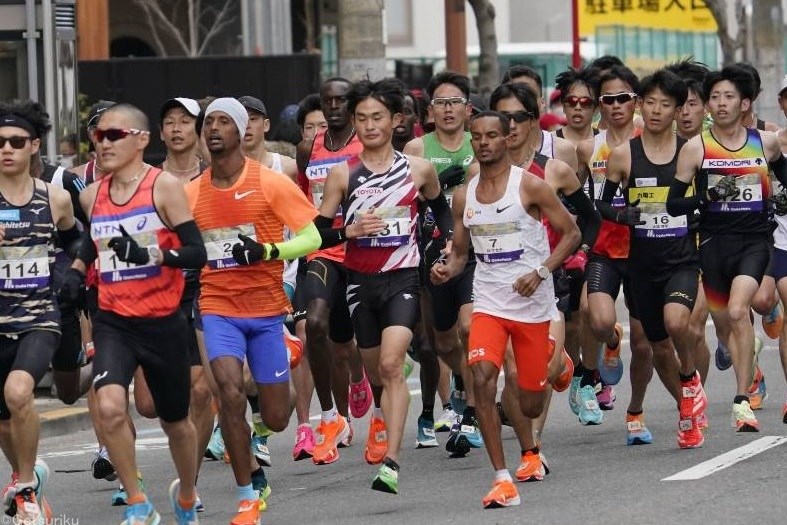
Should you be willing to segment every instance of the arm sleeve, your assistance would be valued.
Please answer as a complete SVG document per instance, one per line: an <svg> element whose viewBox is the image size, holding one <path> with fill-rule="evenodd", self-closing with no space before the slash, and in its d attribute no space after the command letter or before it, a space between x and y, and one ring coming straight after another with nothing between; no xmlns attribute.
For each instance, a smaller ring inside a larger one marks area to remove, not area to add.
<svg viewBox="0 0 787 525"><path fill-rule="evenodd" d="M314 251L320 247L321 239L320 233L314 223L310 223L296 233L294 237L289 240L279 243L271 244L272 248L270 253L275 256L271 258L281 260L292 260L306 255Z"/></svg>
<svg viewBox="0 0 787 525"><path fill-rule="evenodd" d="M596 208L603 219L610 221L617 222L617 215L619 210L613 207L611 203L600 200L595 201Z"/></svg>
<svg viewBox="0 0 787 525"><path fill-rule="evenodd" d="M85 189L85 185L81 178L70 172L66 171L63 175L63 187L69 194L71 198L75 218L82 224L87 224L88 220L82 207L79 198L80 193Z"/></svg>
<svg viewBox="0 0 787 525"><path fill-rule="evenodd" d="M162 252L163 258L162 265L172 267L190 269L200 269L206 264L207 256L203 239L197 226L195 220L190 220L179 225L174 229L182 245L178 250L166 250Z"/></svg>
<svg viewBox="0 0 787 525"><path fill-rule="evenodd" d="M345 228L332 228L333 219L321 215L317 215L314 220L314 224L317 229L321 239L320 248L329 248L340 244L346 241Z"/></svg>
<svg viewBox="0 0 787 525"><path fill-rule="evenodd" d="M769 167L773 172L778 181L782 184L783 187L787 188L787 160L784 155L780 155L778 159L769 163Z"/></svg>
<svg viewBox="0 0 787 525"><path fill-rule="evenodd" d="M674 177L670 185L666 206L667 211L671 216L675 217L683 215L689 215L699 208L701 204L699 196L695 195L690 197L685 196L690 185Z"/></svg>
<svg viewBox="0 0 787 525"><path fill-rule="evenodd" d="M81 260L87 267L94 263L98 255L96 249L95 245L88 232L89 230L89 225L87 225L86 230L81 233L80 240L75 258Z"/></svg>
<svg viewBox="0 0 787 525"><path fill-rule="evenodd" d="M602 186L602 194L600 200L611 204L613 201L615 195L620 187L620 182L614 182L609 180L605 180Z"/></svg>
<svg viewBox="0 0 787 525"><path fill-rule="evenodd" d="M594 208L589 198L582 188L580 188L572 194L565 196L566 200L574 209L582 222L582 244L591 247L594 245L601 225L601 218L598 212Z"/></svg>
<svg viewBox="0 0 787 525"><path fill-rule="evenodd" d="M427 202L434 214L435 218L435 223L444 237L451 238L453 229L453 218L451 208L448 203L443 192L441 191L438 196L433 199L428 199Z"/></svg>
<svg viewBox="0 0 787 525"><path fill-rule="evenodd" d="M75 223L69 230L58 230L57 234L58 243L63 250L67 253L69 257L73 259L77 255L81 237L81 233Z"/></svg>

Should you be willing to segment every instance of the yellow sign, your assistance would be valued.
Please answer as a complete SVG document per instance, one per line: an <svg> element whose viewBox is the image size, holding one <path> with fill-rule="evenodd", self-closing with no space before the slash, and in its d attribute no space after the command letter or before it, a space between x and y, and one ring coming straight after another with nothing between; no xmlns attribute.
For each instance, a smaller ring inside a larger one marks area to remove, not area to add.
<svg viewBox="0 0 787 525"><path fill-rule="evenodd" d="M716 31L717 25L710 11L703 0L572 0L577 2L579 21L579 32L581 36L588 37L595 36L596 28L602 26L619 25L634 27L680 31Z"/></svg>

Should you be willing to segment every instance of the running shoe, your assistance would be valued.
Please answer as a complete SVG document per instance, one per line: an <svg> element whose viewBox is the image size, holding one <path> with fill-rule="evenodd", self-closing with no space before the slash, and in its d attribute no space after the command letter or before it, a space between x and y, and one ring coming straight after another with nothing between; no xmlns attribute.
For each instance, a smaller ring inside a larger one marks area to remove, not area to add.
<svg viewBox="0 0 787 525"><path fill-rule="evenodd" d="M403 373L405 377L405 380L409 379L409 378L412 373L414 369L415 362L411 356L409 350L405 357L405 361L403 367Z"/></svg>
<svg viewBox="0 0 787 525"><path fill-rule="evenodd" d="M708 404L708 400L700 379L699 373L696 371L691 380L686 382L681 381L681 399L679 405L680 419L695 418L704 413Z"/></svg>
<svg viewBox="0 0 787 525"><path fill-rule="evenodd" d="M752 410L761 410L763 407L763 403L767 400L768 396L767 389L764 376L759 366L755 370L755 378L747 392L749 398L749 402Z"/></svg>
<svg viewBox="0 0 787 525"><path fill-rule="evenodd" d="M379 469L377 475L373 478L372 485L372 490L394 494L398 494L398 471L397 471L385 464L382 464Z"/></svg>
<svg viewBox="0 0 787 525"><path fill-rule="evenodd" d="M578 419L582 425L597 425L602 423L603 419L603 414L599 406L593 386L587 385L578 389L578 400L579 410Z"/></svg>
<svg viewBox="0 0 787 525"><path fill-rule="evenodd" d="M544 472L546 476L547 475L551 472L550 471L549 465L546 457L543 452L544 451L539 451L539 457L544 468ZM538 445L540 449L540 444L538 444Z"/></svg>
<svg viewBox="0 0 787 525"><path fill-rule="evenodd" d="M169 500L174 512L176 525L198 525L198 520L197 516L196 505L189 509L185 509L178 503L178 496L180 489L180 479L176 479L169 485Z"/></svg>
<svg viewBox="0 0 787 525"><path fill-rule="evenodd" d="M705 412L703 412L696 418L699 429L703 431L709 428L709 422L707 416Z"/></svg>
<svg viewBox="0 0 787 525"><path fill-rule="evenodd" d="M568 389L573 378L574 368L573 362L564 347L562 351L563 364L563 368L561 372L552 384L553 389L558 392L562 392Z"/></svg>
<svg viewBox="0 0 787 525"><path fill-rule="evenodd" d="M231 521L229 525L259 525L260 519L260 511L257 499L240 500L236 514Z"/></svg>
<svg viewBox="0 0 787 525"><path fill-rule="evenodd" d="M763 330L770 339L778 339L781 333L784 323L784 315L783 308L780 301L777 301L774 307L767 314L763 315L761 319Z"/></svg>
<svg viewBox="0 0 787 525"><path fill-rule="evenodd" d="M348 433L346 439L342 440L337 443L337 448L346 448L352 445L354 434L354 427L352 422L352 418L348 416L346 419L348 427Z"/></svg>
<svg viewBox="0 0 787 525"><path fill-rule="evenodd" d="M125 519L120 525L158 525L160 522L160 516L149 501L143 502L128 506L124 514Z"/></svg>
<svg viewBox="0 0 787 525"><path fill-rule="evenodd" d="M254 431L252 431L251 438L251 450L257 462L261 466L269 467L272 466L270 452L267 446L267 436L260 436Z"/></svg>
<svg viewBox="0 0 787 525"><path fill-rule="evenodd" d="M624 368L621 356L621 351L623 335L623 329L621 325L616 323L614 329L619 343L614 347L610 347L606 344L602 344L599 349L598 370L601 378L604 383L608 385L616 385L622 377Z"/></svg>
<svg viewBox="0 0 787 525"><path fill-rule="evenodd" d="M114 467L109 459L107 451L105 447L101 447L96 453L95 457L91 465L92 474L95 479L104 479L111 482L117 480L117 475Z"/></svg>
<svg viewBox="0 0 787 525"><path fill-rule="evenodd" d="M467 405L466 402L466 392L453 389L451 392L450 399L451 407L454 412L459 415L463 413Z"/></svg>
<svg viewBox="0 0 787 525"><path fill-rule="evenodd" d="M627 439L627 445L631 446L635 445L652 444L652 435L648 428L644 425L644 414L632 415L628 413L626 415Z"/></svg>
<svg viewBox="0 0 787 525"><path fill-rule="evenodd" d="M11 477L11 481L4 487L2 492L3 504L3 509L6 514L10 516L13 516L15 512L15 498L17 490L18 474L12 471Z"/></svg>
<svg viewBox="0 0 787 525"><path fill-rule="evenodd" d="M217 424L214 429L205 452L204 454L205 458L220 461L223 459L225 451L225 447L222 434L219 426Z"/></svg>
<svg viewBox="0 0 787 525"><path fill-rule="evenodd" d="M201 513L205 512L205 508L203 503L198 494L196 497L195 506L195 510L197 513Z"/></svg>
<svg viewBox="0 0 787 525"><path fill-rule="evenodd" d="M349 393L349 398L350 412L353 418L360 419L367 413L372 404L373 395L370 383L364 371L363 377L361 381L357 383L350 382Z"/></svg>
<svg viewBox="0 0 787 525"><path fill-rule="evenodd" d="M699 425L698 418L685 414L681 411L679 415L678 434L678 445L680 449L699 448L704 444L704 436Z"/></svg>
<svg viewBox="0 0 787 525"><path fill-rule="evenodd" d="M569 407L576 417L579 415L579 403L578 392L580 388L581 381L581 377L577 376L573 376L571 380L568 393L568 399Z"/></svg>
<svg viewBox="0 0 787 525"><path fill-rule="evenodd" d="M267 480L264 470L261 468L251 474L252 488L258 492L258 499L260 512L264 511L267 507L266 499L271 495L272 490Z"/></svg>
<svg viewBox="0 0 787 525"><path fill-rule="evenodd" d="M609 411L614 409L614 403L616 400L616 395L614 390L611 385L602 384L600 391L596 395L596 396L600 409L605 411Z"/></svg>
<svg viewBox="0 0 787 525"><path fill-rule="evenodd" d="M366 462L373 465L381 463L385 457L388 447L387 426L382 418L372 417L370 423L368 436L365 451L365 458Z"/></svg>
<svg viewBox="0 0 787 525"><path fill-rule="evenodd" d="M752 370L751 383L753 383L756 377L756 373L759 368L759 356L764 346L762 341L759 337L755 336L754 339L754 353L752 363Z"/></svg>
<svg viewBox="0 0 787 525"><path fill-rule="evenodd" d="M117 491L112 495L111 504L113 506L122 506L127 504L127 492L121 483ZM144 492L145 488L143 480L139 472L137 476L137 481L139 489Z"/></svg>
<svg viewBox="0 0 787 525"><path fill-rule="evenodd" d="M419 416L417 424L417 430L416 449L431 448L439 446L438 442L435 435L434 424L432 420Z"/></svg>
<svg viewBox="0 0 787 525"><path fill-rule="evenodd" d="M455 458L465 457L469 452L471 448L479 448L484 445L478 426L477 418L473 417L468 422L461 421L461 418L457 418L457 422L453 427L446 445L446 450L450 453L450 457Z"/></svg>
<svg viewBox="0 0 787 525"><path fill-rule="evenodd" d="M715 364L718 369L722 371L729 369L732 365L732 362L729 349L727 348L725 344L719 341L715 352Z"/></svg>
<svg viewBox="0 0 787 525"><path fill-rule="evenodd" d="M545 468L542 462L540 455L528 449L521 457L521 462L515 474L516 479L521 482L542 481L546 475Z"/></svg>
<svg viewBox="0 0 787 525"><path fill-rule="evenodd" d="M515 485L511 480L500 480L495 482L492 488L482 500L482 504L485 509L499 508L520 505L521 500Z"/></svg>
<svg viewBox="0 0 787 525"><path fill-rule="evenodd" d="M315 435L313 430L309 423L305 423L298 426L296 430L296 442L292 452L294 461L299 461L307 458L311 458L315 444Z"/></svg>
<svg viewBox="0 0 787 525"><path fill-rule="evenodd" d="M452 408L445 408L439 417L435 422L434 427L436 432L449 432L456 419L457 415Z"/></svg>
<svg viewBox="0 0 787 525"><path fill-rule="evenodd" d="M737 432L759 432L760 429L759 424L751 409L749 402L743 400L742 402L733 404L732 417L732 426L735 427Z"/></svg>
<svg viewBox="0 0 787 525"><path fill-rule="evenodd" d="M300 339L290 333L286 326L284 326L284 339L288 354L288 358L290 366L290 370L296 368L301 362L303 354L303 344Z"/></svg>
<svg viewBox="0 0 787 525"><path fill-rule="evenodd" d="M38 482L35 493L38 500L43 506L44 500L44 495L43 490L48 480L50 474L50 470L46 462L41 459L37 459L34 465L34 474L36 477Z"/></svg>
<svg viewBox="0 0 787 525"><path fill-rule="evenodd" d="M36 496L36 491L31 487L25 487L16 493L14 498L15 514L11 523L44 525L44 514L38 499Z"/></svg>
<svg viewBox="0 0 787 525"><path fill-rule="evenodd" d="M335 421L322 421L318 427L316 433L316 441L312 457L313 462L318 465L332 463L339 459L339 455L337 443L346 440L349 433L349 427L345 418L339 415Z"/></svg>
<svg viewBox="0 0 787 525"><path fill-rule="evenodd" d="M496 402L496 406L498 413L499 418L501 425L512 426L510 421L505 412L502 402Z"/></svg>

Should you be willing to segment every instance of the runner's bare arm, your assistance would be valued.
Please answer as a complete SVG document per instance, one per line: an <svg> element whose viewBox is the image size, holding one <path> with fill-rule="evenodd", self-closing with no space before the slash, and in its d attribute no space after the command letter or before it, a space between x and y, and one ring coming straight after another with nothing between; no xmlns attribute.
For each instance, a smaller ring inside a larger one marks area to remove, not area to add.
<svg viewBox="0 0 787 525"><path fill-rule="evenodd" d="M566 139L555 136L553 138L555 146L555 159L561 160L567 164L576 172L579 165L577 149L575 145L570 141Z"/></svg>
<svg viewBox="0 0 787 525"><path fill-rule="evenodd" d="M313 144L313 139L304 139L297 145L296 150L296 164L297 168L300 172L305 173L311 153Z"/></svg>
<svg viewBox="0 0 787 525"><path fill-rule="evenodd" d="M422 157L424 153L424 146L422 137L416 137L407 143L403 149L403 153L414 156L418 157Z"/></svg>

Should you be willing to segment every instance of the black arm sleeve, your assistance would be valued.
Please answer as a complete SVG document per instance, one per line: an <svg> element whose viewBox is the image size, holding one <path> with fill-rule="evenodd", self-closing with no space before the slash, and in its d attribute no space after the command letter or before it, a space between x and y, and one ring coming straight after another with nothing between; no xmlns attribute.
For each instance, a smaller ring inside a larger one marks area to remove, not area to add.
<svg viewBox="0 0 787 525"><path fill-rule="evenodd" d="M577 213L583 226L582 231L582 244L591 247L594 245L601 225L601 218L598 212L594 208L589 198L582 188L569 195L565 195L565 199Z"/></svg>
<svg viewBox="0 0 787 525"><path fill-rule="evenodd" d="M617 222L618 209L613 207L611 203L600 200L596 200L595 203L596 208L603 219L610 221Z"/></svg>
<svg viewBox="0 0 787 525"><path fill-rule="evenodd" d="M427 199L427 203L433 212L435 217L435 222L441 233L445 237L449 239L452 237L453 231L453 218L451 208L448 203L443 192L441 191L438 196L433 199Z"/></svg>
<svg viewBox="0 0 787 525"><path fill-rule="evenodd" d="M90 227L88 223L85 231L81 232L79 244L76 255L77 258L84 262L85 266L90 266L97 259L97 254L95 245L88 232Z"/></svg>
<svg viewBox="0 0 787 525"><path fill-rule="evenodd" d="M68 171L63 174L63 187L69 194L71 198L74 214L77 220L79 220L82 225L87 224L88 220L82 207L79 198L80 193L85 187L84 182L76 175Z"/></svg>
<svg viewBox="0 0 787 525"><path fill-rule="evenodd" d="M77 255L81 237L81 233L75 223L69 230L58 230L57 232L58 244L68 255L72 259Z"/></svg>
<svg viewBox="0 0 787 525"><path fill-rule="evenodd" d="M618 191L620 187L620 182L614 182L609 180L605 180L602 186L602 194L600 200L611 204L613 201L615 195Z"/></svg>
<svg viewBox="0 0 787 525"><path fill-rule="evenodd" d="M182 245L178 250L165 250L162 254L163 258L162 265L172 267L188 269L199 269L203 267L207 260L206 250L203 239L195 221L191 220L183 223L174 228Z"/></svg>
<svg viewBox="0 0 787 525"><path fill-rule="evenodd" d="M346 241L346 237L345 228L332 228L333 219L318 214L313 221L319 232L321 237L321 242L320 249L336 246Z"/></svg>
<svg viewBox="0 0 787 525"><path fill-rule="evenodd" d="M671 183L668 194L666 205L667 212L674 217L693 214L694 210L699 208L701 203L699 197L696 195L689 197L685 196L686 192L690 185L674 177Z"/></svg>
<svg viewBox="0 0 787 525"><path fill-rule="evenodd" d="M787 188L787 160L784 155L780 155L779 158L769 163L769 167L773 172L778 181L782 184L783 187Z"/></svg>

